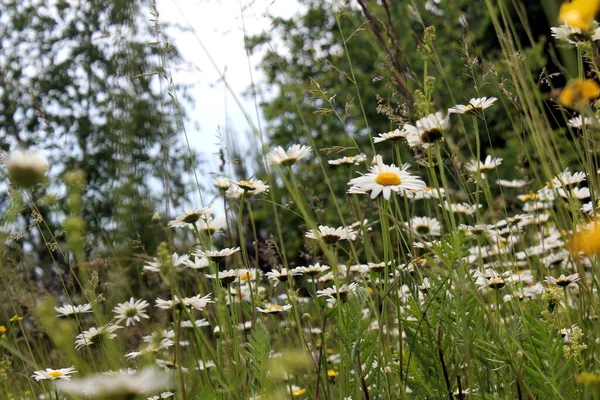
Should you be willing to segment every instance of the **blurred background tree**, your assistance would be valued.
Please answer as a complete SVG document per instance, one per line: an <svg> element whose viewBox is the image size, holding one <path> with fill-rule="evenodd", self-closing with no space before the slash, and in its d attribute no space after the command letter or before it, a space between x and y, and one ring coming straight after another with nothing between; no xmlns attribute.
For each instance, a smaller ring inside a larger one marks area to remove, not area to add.
<svg viewBox="0 0 600 400"><path fill-rule="evenodd" d="M159 242L166 239L165 233L152 223L153 213L172 216L172 209L185 201L193 184L188 184L184 177L197 162L178 135L184 112L177 105L169 78L168 62L177 62L179 57L176 49L167 44L158 24L158 16L152 4L146 1L130 0L73 2L60 0L49 2L40 0L22 1L7 0L0 4L0 55L0 146L4 152L17 147L42 149L50 158L52 179L48 190L38 189L19 206L19 194L10 195L4 190L0 198L0 209L6 216L11 207L16 214L13 235L7 262L12 266L35 265L36 270L22 271L31 275L31 283L45 281L45 286L61 290L57 271L67 278L70 261L60 256L65 247L60 224L69 211L63 208L66 201L54 201L65 195L65 187L60 184L67 173L82 169L87 181L83 194L83 217L87 225L87 250L90 257L100 259L109 256L122 267L133 263L135 253L154 254ZM34 202L40 214L32 213L28 206Z"/></svg>

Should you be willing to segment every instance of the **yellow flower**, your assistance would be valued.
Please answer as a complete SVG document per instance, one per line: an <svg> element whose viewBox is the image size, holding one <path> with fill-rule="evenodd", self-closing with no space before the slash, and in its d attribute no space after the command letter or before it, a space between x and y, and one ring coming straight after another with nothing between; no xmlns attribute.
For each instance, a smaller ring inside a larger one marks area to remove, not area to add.
<svg viewBox="0 0 600 400"><path fill-rule="evenodd" d="M595 17L599 10L600 6L600 0L574 0L568 3L563 3L560 8L558 18L560 22L572 28L576 28L584 30L589 30Z"/></svg>
<svg viewBox="0 0 600 400"><path fill-rule="evenodd" d="M572 236L569 242L569 249L572 255L577 257L581 251L587 256L589 256L600 253L600 222L594 224L591 230L580 231Z"/></svg>
<svg viewBox="0 0 600 400"><path fill-rule="evenodd" d="M600 85L592 80L575 79L570 81L560 94L559 101L563 106L568 107L586 105L592 100L600 97Z"/></svg>
<svg viewBox="0 0 600 400"><path fill-rule="evenodd" d="M7 330L5 326L4 325L0 325L0 334L3 334L7 332Z"/></svg>
<svg viewBox="0 0 600 400"><path fill-rule="evenodd" d="M15 322L23 320L23 317L19 316L15 314L12 318L9 319L10 322Z"/></svg>
<svg viewBox="0 0 600 400"><path fill-rule="evenodd" d="M327 376L330 378L334 378L339 375L338 374L335 370L331 369L327 371Z"/></svg>
<svg viewBox="0 0 600 400"><path fill-rule="evenodd" d="M292 391L292 396L297 397L302 396L304 393L305 395L306 389L304 388L301 388L297 389ZM295 387L293 388L295 389Z"/></svg>

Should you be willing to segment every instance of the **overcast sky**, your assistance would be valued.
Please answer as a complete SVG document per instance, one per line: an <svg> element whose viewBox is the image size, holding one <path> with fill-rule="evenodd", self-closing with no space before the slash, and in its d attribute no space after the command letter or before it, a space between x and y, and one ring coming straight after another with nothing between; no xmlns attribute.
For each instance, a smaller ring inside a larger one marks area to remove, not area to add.
<svg viewBox="0 0 600 400"><path fill-rule="evenodd" d="M250 35L269 31L271 20L267 14L283 17L289 17L299 10L294 0L158 0L157 5L161 23L174 23L184 27L191 27L195 32L183 32L179 29L166 29L167 34L173 38L174 43L190 66L172 71L176 82L192 84L193 88L190 93L195 102L194 106L188 105L188 115L192 118L186 126L189 139L193 147L201 151L208 162L213 166L212 171L216 170L219 161L216 155L219 129L222 133L227 127L230 132L237 132L241 140L250 129L249 124L232 96L226 89L221 79L220 73L225 73L228 84L242 102L243 106L256 125L257 117L253 100L242 95L250 85L250 67L255 81L261 80L263 76L255 69L261 57L251 57L249 65L244 46L244 30ZM210 57L214 60L215 65L211 62Z"/></svg>

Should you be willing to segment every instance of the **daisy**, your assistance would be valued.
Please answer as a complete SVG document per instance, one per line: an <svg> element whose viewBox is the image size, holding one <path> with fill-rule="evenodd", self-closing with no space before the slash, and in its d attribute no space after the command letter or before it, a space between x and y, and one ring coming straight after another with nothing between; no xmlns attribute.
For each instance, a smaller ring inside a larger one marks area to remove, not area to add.
<svg viewBox="0 0 600 400"><path fill-rule="evenodd" d="M450 127L448 116L444 117L442 112L436 112L418 120L415 126L408 124L405 125L404 129L408 131L407 139L408 143L411 148L421 147L425 149L429 147L434 142L443 140L443 131L448 130Z"/></svg>
<svg viewBox="0 0 600 400"><path fill-rule="evenodd" d="M484 162L472 160L465 164L465 170L471 173L476 173L480 172L482 173L490 171L494 169L498 166L502 164L503 158L492 158L489 154L484 161Z"/></svg>
<svg viewBox="0 0 600 400"><path fill-rule="evenodd" d="M207 219L213 212L212 207L205 207L201 209L194 209L192 210L188 209L184 209L184 214L169 222L168 222L167 226L171 228L183 227L187 227L190 229L194 229L195 223L202 219Z"/></svg>
<svg viewBox="0 0 600 400"><path fill-rule="evenodd" d="M345 156L341 158L328 161L328 164L337 166L338 165L357 165L366 161L367 157L366 154L362 153L355 156Z"/></svg>
<svg viewBox="0 0 600 400"><path fill-rule="evenodd" d="M483 208L481 204L472 205L467 203L454 203L450 204L448 201L444 201L443 207L447 210L455 213L467 215L472 215L478 210L476 209Z"/></svg>
<svg viewBox="0 0 600 400"><path fill-rule="evenodd" d="M37 381L44 380L58 380L56 379L65 380L71 380L71 374L78 373L73 366L68 368L56 369L46 368L45 372L44 370L34 371L34 375L30 376Z"/></svg>
<svg viewBox="0 0 600 400"><path fill-rule="evenodd" d="M195 369L200 371L209 369L210 368L214 368L217 366L216 365L213 360L207 360L206 362L202 360L198 360L198 365Z"/></svg>
<svg viewBox="0 0 600 400"><path fill-rule="evenodd" d="M501 180L496 180L496 183L501 186L509 188L519 188L525 186L528 182L524 180L505 180L499 179Z"/></svg>
<svg viewBox="0 0 600 400"><path fill-rule="evenodd" d="M235 248L226 248L219 250L198 250L192 255L200 257L205 257L212 260L218 261L223 259L234 254L240 250L240 246Z"/></svg>
<svg viewBox="0 0 600 400"><path fill-rule="evenodd" d="M560 188L566 186L573 186L578 184L587 179L586 178L585 172L580 172L572 173L567 169L559 174L549 183L545 187L549 189L553 187Z"/></svg>
<svg viewBox="0 0 600 400"><path fill-rule="evenodd" d="M210 326L209 322L204 318L202 319L193 321L189 320L182 321L180 325L183 328L188 328L201 327Z"/></svg>
<svg viewBox="0 0 600 400"><path fill-rule="evenodd" d="M99 344L106 340L112 340L117 336L114 332L123 327L118 325L112 324L108 324L97 328L95 327L90 328L89 330L85 331L78 335L77 334L75 344L77 350L85 346L90 346L94 344Z"/></svg>
<svg viewBox="0 0 600 400"><path fill-rule="evenodd" d="M125 320L125 326L133 325L141 320L141 318L148 319L149 317L144 310L150 305L144 300L135 300L132 296L127 302L121 303L116 306L112 311L116 314L117 324Z"/></svg>
<svg viewBox="0 0 600 400"><path fill-rule="evenodd" d="M574 187L566 191L562 188L559 188L558 191L559 195L564 198L568 199L570 199L568 198L581 200L589 198L591 196L589 188L587 187L577 188L579 187Z"/></svg>
<svg viewBox="0 0 600 400"><path fill-rule="evenodd" d="M370 167L370 172L360 177L351 179L348 183L351 187L355 187L363 191L371 193L370 198L374 199L381 193L386 200L389 200L392 191L403 195L408 191L414 191L423 190L426 186L422 180L414 176L405 170L409 167L406 165L401 169L392 164L388 166L383 163L382 159L378 156L376 165Z"/></svg>
<svg viewBox="0 0 600 400"><path fill-rule="evenodd" d="M56 386L58 390L67 394L90 397L98 399L136 398L137 396L150 394L173 387L173 379L172 374L162 371L153 365L133 374L124 372L109 374L95 374L79 380L63 381L58 382Z"/></svg>
<svg viewBox="0 0 600 400"><path fill-rule="evenodd" d="M200 294L192 297L179 298L176 294L172 300L165 300L158 298L155 303L155 307L163 309L171 309L175 307L179 307L184 306L184 307L193 308L201 312L207 304L215 302L210 299L211 294L210 293L202 298Z"/></svg>
<svg viewBox="0 0 600 400"><path fill-rule="evenodd" d="M594 211L600 208L600 202L599 200L595 206L594 205L592 202L585 203L581 208L581 211L587 214L594 214Z"/></svg>
<svg viewBox="0 0 600 400"><path fill-rule="evenodd" d="M87 304L77 305L76 306L67 304L61 307L53 307L57 313L57 317L76 317L77 315L84 314L92 312L92 308L91 304Z"/></svg>
<svg viewBox="0 0 600 400"><path fill-rule="evenodd" d="M225 217L210 218L210 217L205 220L201 220L198 228L201 233L205 233L209 235L213 235L224 229L227 225Z"/></svg>
<svg viewBox="0 0 600 400"><path fill-rule="evenodd" d="M490 268L487 268L484 273L478 272L474 275L477 279L475 283L482 289L488 287L494 289L499 289L505 286L506 284L505 280L494 270Z"/></svg>
<svg viewBox="0 0 600 400"><path fill-rule="evenodd" d="M409 131L402 129L395 129L394 131L390 131L386 133L380 133L378 136L380 137L374 137L373 140L374 143L380 143L386 141L406 141Z"/></svg>
<svg viewBox="0 0 600 400"><path fill-rule="evenodd" d="M409 225L411 230L418 235L422 235L441 236L441 227L440 223L437 219L433 218L425 217L413 217L410 221Z"/></svg>
<svg viewBox="0 0 600 400"><path fill-rule="evenodd" d="M17 185L26 188L30 188L41 182L44 178L49 168L49 162L43 154L34 151L26 150L28 151L13 150L8 156L5 162L10 180Z"/></svg>
<svg viewBox="0 0 600 400"><path fill-rule="evenodd" d="M497 97L491 97L489 98L485 97L480 98L470 98L468 105L457 105L448 109L449 114L453 113L462 114L476 114L490 107L497 101Z"/></svg>
<svg viewBox="0 0 600 400"><path fill-rule="evenodd" d="M301 159L305 158L313 151L310 147L302 145L297 144L293 145L286 151L280 146L279 146L274 149L267 155L267 159L271 164L276 165L288 166L292 165L297 161Z"/></svg>
<svg viewBox="0 0 600 400"><path fill-rule="evenodd" d="M578 281L581 280L580 274L577 273L566 276L562 274L557 278L550 276L546 276L544 282L551 285L555 285L563 287L570 285L570 284Z"/></svg>
<svg viewBox="0 0 600 400"><path fill-rule="evenodd" d="M167 392L163 392L159 395L152 396L147 398L147 400L155 400L166 399L170 398L174 396L174 393L169 391Z"/></svg>
<svg viewBox="0 0 600 400"><path fill-rule="evenodd" d="M426 187L421 190L410 191L406 192L407 197L412 200L431 199L437 199L445 197L445 190L442 188L436 188L434 189L430 187Z"/></svg>
<svg viewBox="0 0 600 400"><path fill-rule="evenodd" d="M218 278L223 286L226 286L234 282L239 276L245 272L244 270L237 269L234 269L230 270L220 271L218 274ZM216 275L208 274L206 274L206 277L210 279L216 279L217 277Z"/></svg>
<svg viewBox="0 0 600 400"><path fill-rule="evenodd" d="M307 275L311 277L315 277L317 275L330 269L330 267L326 265L321 265L318 263L314 264L307 267L303 266L297 267L291 270L290 272L296 274L298 274Z"/></svg>
<svg viewBox="0 0 600 400"><path fill-rule="evenodd" d="M582 126L587 126L598 125L598 119L590 117L586 117L584 118L580 115L577 116L568 120L568 125L573 128L577 129L581 129L584 127Z"/></svg>
<svg viewBox="0 0 600 400"><path fill-rule="evenodd" d="M283 306L275 305L271 305L267 304L265 308L256 307L257 311L267 314L277 314L290 310L292 307L291 303Z"/></svg>
<svg viewBox="0 0 600 400"><path fill-rule="evenodd" d="M213 178L212 184L220 191L226 191L230 188L231 184L232 181L230 179L223 177L218 177L214 179Z"/></svg>
<svg viewBox="0 0 600 400"><path fill-rule="evenodd" d="M285 268L280 269L282 270L274 270L274 269L269 272L265 274L268 279L272 281L273 281L274 285L276 285L280 282L284 282L288 281L289 277L294 276L300 275L300 273L291 271Z"/></svg>
<svg viewBox="0 0 600 400"><path fill-rule="evenodd" d="M354 282L348 285L344 284L338 288L335 285L329 288L322 290L317 290L317 297L327 297L336 301L339 295L340 301L345 301L349 296L355 294L358 284Z"/></svg>
<svg viewBox="0 0 600 400"><path fill-rule="evenodd" d="M570 27L567 25L562 25L558 27L551 27L552 36L555 38L566 42L577 47L581 45L589 43L591 41L595 41L600 39L600 28L596 27L589 30L584 30L577 28Z"/></svg>
<svg viewBox="0 0 600 400"><path fill-rule="evenodd" d="M351 237L354 232L350 228L346 227L342 227L334 228L326 226L320 225L317 230L313 230L305 234L305 238L316 239L314 240L323 239L324 243L330 244L334 244L341 240L347 240Z"/></svg>
<svg viewBox="0 0 600 400"><path fill-rule="evenodd" d="M195 270L203 269L209 266L210 264L208 258L202 257L194 256L194 261L192 261L188 259L184 264L184 266Z"/></svg>
<svg viewBox="0 0 600 400"><path fill-rule="evenodd" d="M234 181L238 188L251 195L267 192L269 188L269 185L267 185L261 180L250 181L248 180L242 180L238 181Z"/></svg>

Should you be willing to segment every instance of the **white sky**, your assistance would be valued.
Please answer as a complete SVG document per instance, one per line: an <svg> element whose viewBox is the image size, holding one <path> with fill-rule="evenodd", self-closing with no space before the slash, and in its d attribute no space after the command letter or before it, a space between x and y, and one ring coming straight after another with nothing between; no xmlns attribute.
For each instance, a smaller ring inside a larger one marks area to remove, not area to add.
<svg viewBox="0 0 600 400"><path fill-rule="evenodd" d="M247 137L246 133L250 131L250 126L233 97L227 90L219 75L224 72L228 83L256 125L257 116L253 100L242 95L250 85L250 68L255 82L261 81L262 75L255 69L261 58L256 56L250 58L250 67L244 46L244 28L248 35L259 34L270 29L271 20L265 16L268 14L288 18L300 9L294 0L157 0L160 22L178 24L184 28L193 28L194 32L184 32L175 28L166 29L166 33L170 36L185 60L189 63L189 67L172 71L176 83L194 84L190 94L194 101L194 105L187 105L187 110L190 121L185 125L191 145L203 154L203 159L210 165L209 171L216 171L219 163L216 155L218 139L217 133L226 129L242 141ZM211 56L217 68L210 61Z"/></svg>

